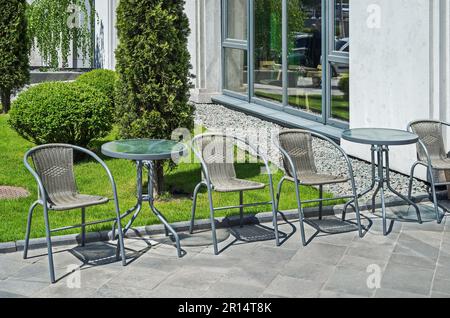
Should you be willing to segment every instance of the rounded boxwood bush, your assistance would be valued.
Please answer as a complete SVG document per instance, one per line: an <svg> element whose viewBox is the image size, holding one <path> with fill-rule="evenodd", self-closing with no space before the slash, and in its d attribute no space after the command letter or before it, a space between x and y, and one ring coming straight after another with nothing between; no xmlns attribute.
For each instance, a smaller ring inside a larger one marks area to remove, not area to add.
<svg viewBox="0 0 450 318"><path fill-rule="evenodd" d="M56 143L66 143L86 147L91 140L103 137L111 130L114 117L108 98L97 90L87 85L74 82L48 82L30 88L19 95L12 105L9 123L22 137L37 144Z"/></svg>
<svg viewBox="0 0 450 318"><path fill-rule="evenodd" d="M78 77L76 81L78 83L85 84L90 86L98 90L108 97L111 101L111 105L114 105L114 98L115 86L118 78L116 72L109 70L102 69L98 69L83 74Z"/></svg>

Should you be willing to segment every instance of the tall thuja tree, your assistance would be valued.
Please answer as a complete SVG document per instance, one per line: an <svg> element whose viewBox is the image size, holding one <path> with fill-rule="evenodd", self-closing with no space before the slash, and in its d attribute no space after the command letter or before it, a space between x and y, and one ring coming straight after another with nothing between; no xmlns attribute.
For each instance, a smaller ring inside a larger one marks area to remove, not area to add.
<svg viewBox="0 0 450 318"><path fill-rule="evenodd" d="M27 34L27 25L25 12L27 4L25 0L1 0L0 23L0 82L1 102L3 106L3 113L9 112L11 101L11 95L13 91L20 88L29 81L29 42Z"/></svg>
<svg viewBox="0 0 450 318"><path fill-rule="evenodd" d="M170 139L173 131L178 128L193 129L193 106L189 102L190 76L190 56L187 48L188 36L190 32L188 19L184 11L185 0L121 0L117 10L117 24L119 44L116 54L117 63L116 67L119 77L117 88L116 104L121 138L141 138ZM155 193L161 194L163 190L163 163L159 162L156 167Z"/></svg>

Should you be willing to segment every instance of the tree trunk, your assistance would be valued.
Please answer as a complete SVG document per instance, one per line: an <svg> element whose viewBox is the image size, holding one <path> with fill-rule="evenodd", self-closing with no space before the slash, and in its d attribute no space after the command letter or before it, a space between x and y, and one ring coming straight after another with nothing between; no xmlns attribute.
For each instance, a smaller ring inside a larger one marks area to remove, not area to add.
<svg viewBox="0 0 450 318"><path fill-rule="evenodd" d="M11 104L11 94L10 90L2 90L1 93L1 101L3 112L3 114L7 114L9 112Z"/></svg>
<svg viewBox="0 0 450 318"><path fill-rule="evenodd" d="M153 189L154 197L157 198L163 194L164 188L164 162L160 161L156 161L158 162L155 162L154 171L154 182Z"/></svg>

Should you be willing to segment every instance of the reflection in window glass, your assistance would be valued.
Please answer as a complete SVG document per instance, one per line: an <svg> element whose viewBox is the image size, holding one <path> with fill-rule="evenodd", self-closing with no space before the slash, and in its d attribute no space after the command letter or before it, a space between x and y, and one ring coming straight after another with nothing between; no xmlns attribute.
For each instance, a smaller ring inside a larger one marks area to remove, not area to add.
<svg viewBox="0 0 450 318"><path fill-rule="evenodd" d="M289 105L295 108L301 109L305 111L318 114L322 114L322 67L321 63L322 51L322 33L321 0L312 0L307 2L296 0L288 0L288 28L289 32L288 47L288 83Z"/></svg>
<svg viewBox="0 0 450 318"><path fill-rule="evenodd" d="M247 40L247 0L227 0L227 37L231 39Z"/></svg>
<svg viewBox="0 0 450 318"><path fill-rule="evenodd" d="M349 0L335 0L334 18L335 30L335 50L342 52L349 52L349 13L350 9L349 4Z"/></svg>
<svg viewBox="0 0 450 318"><path fill-rule="evenodd" d="M254 0L254 26L255 40L254 63L254 93L256 97L278 102L282 102L282 1L278 0Z"/></svg>
<svg viewBox="0 0 450 318"><path fill-rule="evenodd" d="M349 120L349 67L347 64L335 63L330 63L332 76L331 81L331 116L332 118L348 122Z"/></svg>
<svg viewBox="0 0 450 318"><path fill-rule="evenodd" d="M238 49L226 48L224 50L224 61L225 63L224 68L225 72L224 81L224 89L232 91L237 93L248 94L247 75L247 51Z"/></svg>

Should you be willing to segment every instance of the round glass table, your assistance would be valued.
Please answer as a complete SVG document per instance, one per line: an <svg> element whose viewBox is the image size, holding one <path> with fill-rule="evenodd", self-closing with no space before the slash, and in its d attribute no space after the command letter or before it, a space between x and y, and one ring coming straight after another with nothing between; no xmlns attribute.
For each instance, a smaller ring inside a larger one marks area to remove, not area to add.
<svg viewBox="0 0 450 318"><path fill-rule="evenodd" d="M371 145L372 184L368 189L359 194L359 198L363 196L375 189L372 199L372 212L375 213L375 201L379 192L381 195L381 205L383 224L383 234L388 235L387 224L387 219L385 197L386 190L388 190L406 202L415 209L417 216L418 222L422 223L421 213L418 205L409 198L396 191L392 186L390 180L389 146L398 146L414 144L419 141L419 137L415 134L405 131L393 129L375 128L360 128L347 130L342 133L342 139L356 143ZM349 201L343 210L346 211L346 208L354 201ZM376 172L378 165L378 174Z"/></svg>
<svg viewBox="0 0 450 318"><path fill-rule="evenodd" d="M185 154L187 147L183 144L175 141L165 140L141 139L131 139L129 140L122 140L110 142L102 145L101 151L105 155L113 158L130 160L136 162L137 170L137 202L135 206L121 215L121 219L133 214L130 220L123 229L124 235L126 234L141 211L143 202L147 201L152 211L164 225L167 237L170 233L175 241L179 258L183 256L179 236L161 212L154 205L153 187L154 173L154 161L171 159L176 160ZM147 168L148 190L146 195L143 194L143 173L144 167ZM113 228L112 238L115 238L115 224Z"/></svg>

